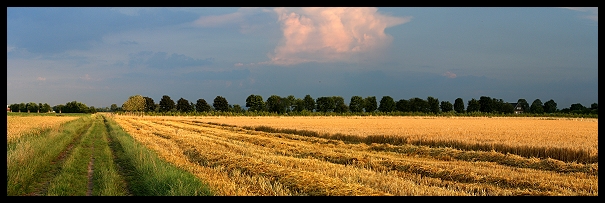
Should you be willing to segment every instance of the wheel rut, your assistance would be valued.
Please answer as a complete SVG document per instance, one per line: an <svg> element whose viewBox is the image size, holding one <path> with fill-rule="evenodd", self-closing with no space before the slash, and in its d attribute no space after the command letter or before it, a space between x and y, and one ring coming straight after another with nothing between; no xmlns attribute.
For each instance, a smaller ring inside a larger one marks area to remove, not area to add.
<svg viewBox="0 0 605 203"><path fill-rule="evenodd" d="M38 180L36 188L32 192L25 195L26 196L41 196L46 194L49 185L53 178L62 170L62 166L66 159L72 152L72 150L77 143L81 140L83 135L92 127L92 122L88 123L83 129L77 136L73 138L70 144L52 161L50 165L50 169L42 173Z"/></svg>

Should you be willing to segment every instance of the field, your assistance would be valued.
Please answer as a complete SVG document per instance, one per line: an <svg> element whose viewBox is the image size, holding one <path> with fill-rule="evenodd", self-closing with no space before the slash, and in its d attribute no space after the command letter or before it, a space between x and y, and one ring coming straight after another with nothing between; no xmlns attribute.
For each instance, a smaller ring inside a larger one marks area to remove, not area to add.
<svg viewBox="0 0 605 203"><path fill-rule="evenodd" d="M211 116L189 117L165 116L130 116L106 114L77 114L57 116L50 114L7 114L7 195L12 196L184 196L210 195L229 196L354 196L358 195L399 196L504 196L531 195L562 196L598 196L598 119L558 118L478 117L346 116L273 117Z"/></svg>
<svg viewBox="0 0 605 203"><path fill-rule="evenodd" d="M9 142L27 134L35 134L41 131L52 129L56 129L62 124L68 121L74 120L78 118L77 116L62 117L32 116L7 116L7 142Z"/></svg>
<svg viewBox="0 0 605 203"><path fill-rule="evenodd" d="M578 161L588 163L598 162L598 119L546 118L498 117L491 118L479 117L325 117L256 117L251 119L243 117L205 117L203 121L237 126L266 127L285 130L290 129L311 131L326 135L349 135L364 138L378 136L404 138L407 143L422 145L431 145L437 147L449 147L469 149L494 150L522 155L545 158L549 157L566 161Z"/></svg>
<svg viewBox="0 0 605 203"><path fill-rule="evenodd" d="M541 195L556 196L598 196L598 119L547 118L427 117L161 117L114 116L114 120L138 142L157 153L159 157L191 173L207 184L215 195L235 196L250 195L331 195L343 196L360 195L485 196Z"/></svg>

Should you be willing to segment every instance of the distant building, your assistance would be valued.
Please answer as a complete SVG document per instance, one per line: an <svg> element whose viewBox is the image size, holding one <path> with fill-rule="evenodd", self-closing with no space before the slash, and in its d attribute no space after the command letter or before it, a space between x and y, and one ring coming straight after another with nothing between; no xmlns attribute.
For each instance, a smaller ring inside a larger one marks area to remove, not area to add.
<svg viewBox="0 0 605 203"><path fill-rule="evenodd" d="M519 103L511 103L512 106L514 106L514 114L519 114L524 112L524 111L522 107Z"/></svg>
<svg viewBox="0 0 605 203"><path fill-rule="evenodd" d="M8 104L7 107L7 112L10 112L10 108Z"/></svg>

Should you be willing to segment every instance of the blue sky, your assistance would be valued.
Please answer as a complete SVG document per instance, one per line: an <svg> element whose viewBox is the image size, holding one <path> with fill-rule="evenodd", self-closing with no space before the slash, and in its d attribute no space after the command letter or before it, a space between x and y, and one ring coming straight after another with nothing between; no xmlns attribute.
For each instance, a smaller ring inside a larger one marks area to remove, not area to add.
<svg viewBox="0 0 605 203"><path fill-rule="evenodd" d="M211 104L216 96L224 96L230 104L245 106L245 99L252 94L260 95L266 100L270 95L303 97L342 96L347 104L352 96L376 96L377 100L385 96L402 99L435 97L441 101L468 100L488 96L512 103L523 97L531 104L536 98L544 102L553 99L560 110L578 102L585 106L598 102L598 8L514 7L412 7L296 8L237 8L233 7L187 8L170 7L158 8L67 7L63 8L41 7L7 7L7 104L26 102L47 103L52 106L75 100L96 107L119 106L131 96L137 94L153 98L157 104L163 95L168 95L175 101L182 97L194 103L200 97Z"/></svg>

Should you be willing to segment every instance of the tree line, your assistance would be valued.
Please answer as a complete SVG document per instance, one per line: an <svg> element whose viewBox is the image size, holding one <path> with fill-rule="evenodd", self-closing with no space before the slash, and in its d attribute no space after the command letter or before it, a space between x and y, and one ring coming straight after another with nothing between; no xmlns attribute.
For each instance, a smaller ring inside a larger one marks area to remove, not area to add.
<svg viewBox="0 0 605 203"><path fill-rule="evenodd" d="M41 103L36 104L35 102L21 103L16 103L8 105L11 112L22 112L33 113L31 112L40 113L49 113L53 112L58 113L96 113L98 109L93 106L88 107L86 104L76 101L72 101L65 104L61 104L53 106L52 107L46 103L43 104Z"/></svg>
<svg viewBox="0 0 605 203"><path fill-rule="evenodd" d="M384 96L378 101L375 96L351 96L348 106L342 96L323 96L315 99L308 95L303 98L297 98L292 95L285 97L272 95L265 100L261 95L250 94L245 101L246 109L237 104L232 105L228 103L227 99L217 95L210 105L204 98L197 99L195 103L181 97L175 102L169 95L163 95L158 104L150 97L138 95L131 96L120 106L112 103L110 107L96 108L77 101L73 101L53 106L46 104L32 102L9 104L10 112L24 112L49 113L53 111L57 113L85 113L108 112L155 112L159 113L176 112L184 113L193 112L230 112L234 113L255 112L259 113L264 112L282 114L306 112L339 113L351 113L355 114L380 112L384 113L397 112L413 112L429 114L450 113L467 113L478 112L496 114L513 114L517 106L523 113L540 114L550 114L554 113L571 114L589 114L598 115L598 103L593 103L590 107L586 107L579 103L573 104L569 108L558 109L555 101L551 99L543 103L540 99L535 99L530 105L524 98L518 99L516 106L503 100L482 95L478 100L474 98L466 102L461 98L456 98L453 104L449 101L440 101L436 98L430 96L425 99L417 97L396 100L389 96Z"/></svg>
<svg viewBox="0 0 605 203"><path fill-rule="evenodd" d="M246 98L245 105L246 109L237 104L231 106L223 96L216 96L211 106L204 98L197 99L195 103L181 97L175 102L169 95L163 95L158 104L152 98L139 95L130 96L119 109L112 103L112 111L145 112L158 112L162 113L169 112L232 112L236 113L251 112L266 112L280 114L285 114L293 112L323 112L346 113L381 112L385 113L394 112L413 112L437 114L442 113L464 113L477 112L497 114L512 114L516 111L534 114L555 113L598 114L598 104L594 103L588 108L579 103L573 104L568 108L558 109L555 101L551 99L543 103L540 99L536 99L530 104L523 98L518 100L515 106L508 102L504 102L503 99L492 98L488 96L482 96L478 99L473 98L465 103L462 98L457 98L453 104L449 101L440 101L436 98L430 96L425 99L417 97L396 100L389 96L383 96L379 102L375 96L369 96L364 98L360 96L351 96L348 106L342 96L329 96L319 97L315 99L308 95L303 98L297 98L292 95L285 97L272 95L265 100L259 95L251 94Z"/></svg>

